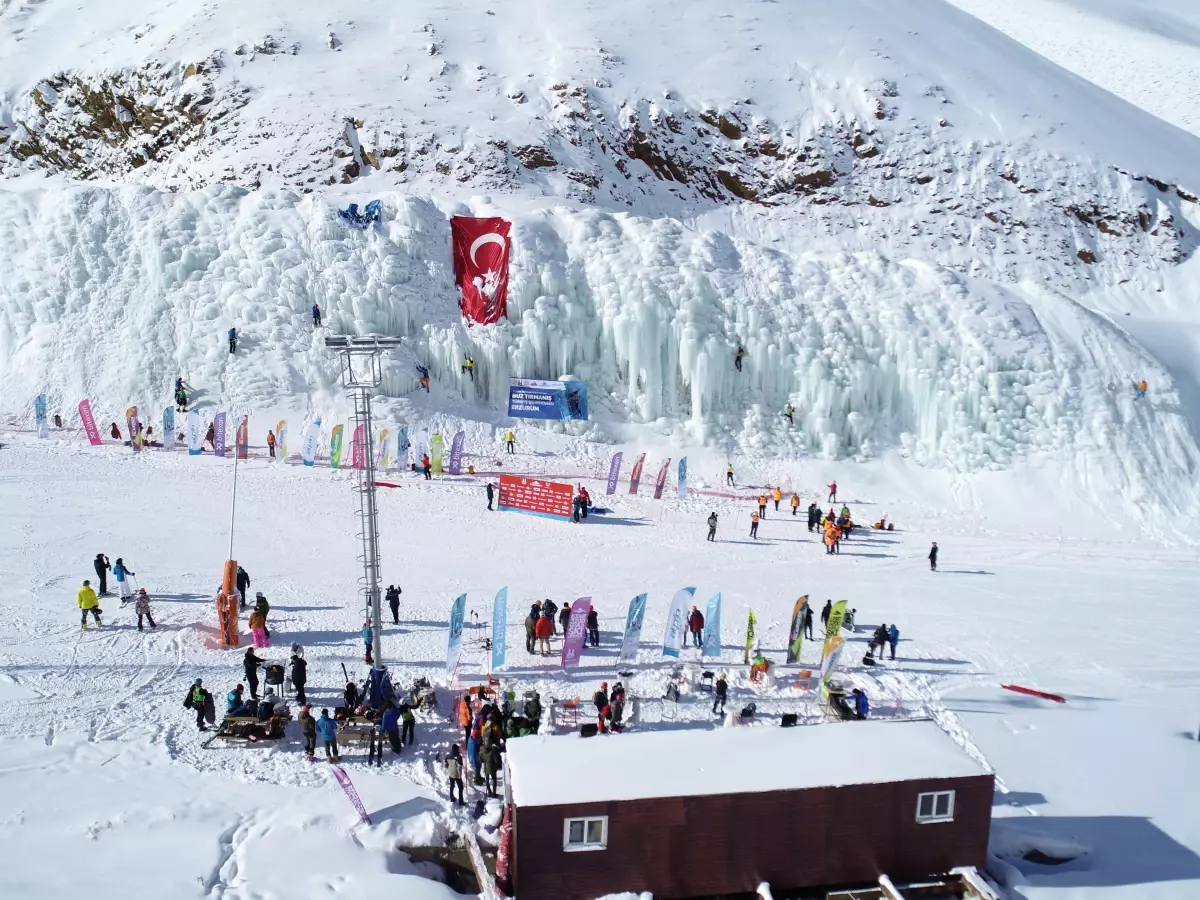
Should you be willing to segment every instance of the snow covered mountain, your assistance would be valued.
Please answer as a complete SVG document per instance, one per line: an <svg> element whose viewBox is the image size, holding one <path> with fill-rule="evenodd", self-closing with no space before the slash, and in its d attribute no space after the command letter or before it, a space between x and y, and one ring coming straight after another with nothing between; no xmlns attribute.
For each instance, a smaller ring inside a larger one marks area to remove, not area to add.
<svg viewBox="0 0 1200 900"><path fill-rule="evenodd" d="M892 451L961 473L1048 458L1071 468L1085 493L1103 486L1129 502L1194 516L1197 423L1176 386L1177 360L1148 352L1110 314L1136 306L1146 316L1189 306L1180 287L1200 232L1200 141L1064 71L942 0L800 4L656 3L411 3L396 11L348 4L189 2L158 8L109 3L83 16L61 0L10 2L0 13L0 332L0 412L23 415L40 390L64 411L87 394L105 419L132 403L165 406L178 373L199 387L205 405L318 410L339 402L335 367L307 323L308 306L320 302L334 331L402 334L410 345L390 366L385 389L398 416L418 419L434 410L498 423L509 376L586 378L591 384L595 439L628 438L630 429L760 455L866 459ZM510 322L493 328L464 328L451 281L447 214L502 214L515 220ZM334 207L380 197L386 218L379 232L347 232ZM432 366L434 404L415 397L414 358ZM230 358L221 339L230 325L242 331L244 352ZM477 384L458 370L464 352L480 360ZM1153 385L1149 402L1134 402L1131 384L1144 377ZM778 411L789 401L799 409L796 428L785 428ZM741 377L731 367L737 344L749 354Z"/></svg>

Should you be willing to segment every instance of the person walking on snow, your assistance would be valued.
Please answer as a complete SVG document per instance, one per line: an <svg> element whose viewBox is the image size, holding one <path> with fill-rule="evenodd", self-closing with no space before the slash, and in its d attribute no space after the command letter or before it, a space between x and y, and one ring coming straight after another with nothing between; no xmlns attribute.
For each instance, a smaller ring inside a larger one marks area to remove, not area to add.
<svg viewBox="0 0 1200 900"><path fill-rule="evenodd" d="M489 481L486 485L487 507L488 511L493 511L494 493L494 485Z"/></svg>
<svg viewBox="0 0 1200 900"><path fill-rule="evenodd" d="M558 613L558 626L565 636L572 612L571 605L567 602ZM557 631L554 626L554 617L551 612L546 615L551 620L552 626L552 633L557 635ZM552 601L547 601L552 611L555 607Z"/></svg>
<svg viewBox="0 0 1200 900"><path fill-rule="evenodd" d="M228 333L229 352L231 355L235 353L238 337L237 328L231 328Z"/></svg>
<svg viewBox="0 0 1200 900"><path fill-rule="evenodd" d="M307 678L307 663L298 647L293 652L290 659L290 675L292 684L296 692L296 702L302 706L307 704L305 689Z"/></svg>
<svg viewBox="0 0 1200 900"><path fill-rule="evenodd" d="M734 470L731 464L727 463L726 472L726 482L728 486L734 486L735 483L734 478Z"/></svg>
<svg viewBox="0 0 1200 900"><path fill-rule="evenodd" d="M398 615L400 596L402 589L393 585L389 585L385 597L393 618L393 625L399 625Z"/></svg>
<svg viewBox="0 0 1200 900"><path fill-rule="evenodd" d="M253 636L253 646L256 648L265 647L269 647L269 640L266 634L265 627L265 617L256 609L250 613L248 624Z"/></svg>
<svg viewBox="0 0 1200 900"><path fill-rule="evenodd" d="M95 558L93 564L98 578L100 590L98 596L104 596L108 595L107 584L107 572L111 570L111 566L106 555L102 553L98 553Z"/></svg>
<svg viewBox="0 0 1200 900"><path fill-rule="evenodd" d="M267 437L267 445L269 453L269 457L272 459L276 459L276 437L273 430L269 430Z"/></svg>
<svg viewBox="0 0 1200 900"><path fill-rule="evenodd" d="M156 625L151 615L149 597L144 587L138 591L135 603L135 611L138 621L138 630L143 632L143 616L147 621L150 628L154 630Z"/></svg>
<svg viewBox="0 0 1200 900"><path fill-rule="evenodd" d="M311 312L312 314L313 325L314 329L321 327L322 323L322 313L318 303L314 302Z"/></svg>
<svg viewBox="0 0 1200 900"><path fill-rule="evenodd" d="M757 540L757 533L759 525L760 517L759 513L752 513L751 522L750 537Z"/></svg>
<svg viewBox="0 0 1200 900"><path fill-rule="evenodd" d="M812 630L813 622L812 606L806 604L804 610L803 628L805 635L809 640L813 640L813 634Z"/></svg>
<svg viewBox="0 0 1200 900"><path fill-rule="evenodd" d="M743 372L743 359L745 355L745 352L743 347L739 345L736 352L734 362L736 370L739 372Z"/></svg>
<svg viewBox="0 0 1200 900"><path fill-rule="evenodd" d="M514 431L510 430L506 433L505 440L507 447L507 451L510 455L515 453L515 436Z"/></svg>
<svg viewBox="0 0 1200 900"><path fill-rule="evenodd" d="M828 502L832 503L836 503L837 487L836 481L831 483L827 486L829 491L828 498Z"/></svg>
<svg viewBox="0 0 1200 900"><path fill-rule="evenodd" d="M581 510L582 518L585 519L588 517L588 511L591 504L590 495L585 486L580 485L578 488L581 502Z"/></svg>
<svg viewBox="0 0 1200 900"><path fill-rule="evenodd" d="M113 573L117 583L118 591L120 598L122 604L127 603L133 596L133 591L128 577L135 574L125 566L122 559L118 558L113 568Z"/></svg>
<svg viewBox="0 0 1200 900"><path fill-rule="evenodd" d="M87 621L88 613L90 612L97 626L102 626L100 615L99 602L95 591L91 588L89 580L84 580L82 586L77 594L77 600L81 613L81 630L87 630L88 626Z"/></svg>
<svg viewBox="0 0 1200 900"><path fill-rule="evenodd" d="M588 642L589 647L599 647L599 635L598 612L593 608L589 610L586 619L586 626Z"/></svg>
<svg viewBox="0 0 1200 900"><path fill-rule="evenodd" d="M898 627L893 623L888 629L888 642L890 649L890 659L894 661L895 657L896 648L898 644L900 635ZM882 647L881 654L882 656Z"/></svg>
<svg viewBox="0 0 1200 900"><path fill-rule="evenodd" d="M463 794L464 787L463 782L463 761L458 744L453 743L445 764L449 783L450 801L453 805L456 801L459 806L465 805ZM458 798L455 802L455 787L458 791Z"/></svg>
<svg viewBox="0 0 1200 900"><path fill-rule="evenodd" d="M702 647L702 639L705 623L703 614L699 611L697 606L693 606L688 617L688 626L692 641L693 646L698 647Z"/></svg>
<svg viewBox="0 0 1200 900"><path fill-rule="evenodd" d="M938 549L937 541L933 542L930 550L928 556L931 571L936 571L937 567Z"/></svg>
<svg viewBox="0 0 1200 900"><path fill-rule="evenodd" d="M337 729L336 722L329 717L328 709L323 709L320 716L316 722L316 729L322 739L325 752L326 759L336 763L340 761L339 753L336 741Z"/></svg>
<svg viewBox="0 0 1200 900"><path fill-rule="evenodd" d="M820 617L822 623L823 629L828 630L828 621L831 614L832 606L832 601L828 599L822 610Z"/></svg>
<svg viewBox="0 0 1200 900"><path fill-rule="evenodd" d="M759 514L760 518L765 518L766 509L768 500L767 495L763 494L758 497Z"/></svg>
<svg viewBox="0 0 1200 900"><path fill-rule="evenodd" d="M807 525L810 534L818 523L821 515L820 509L813 501L808 508L808 520Z"/></svg>
<svg viewBox="0 0 1200 900"><path fill-rule="evenodd" d="M110 426L110 435L114 440L121 441L121 434L117 425L114 421Z"/></svg>
<svg viewBox="0 0 1200 900"><path fill-rule="evenodd" d="M422 469L425 480L431 480L431 459L427 453L422 456Z"/></svg>
<svg viewBox="0 0 1200 900"><path fill-rule="evenodd" d="M721 672L718 676L714 690L714 701L712 710L714 715L723 715L727 697L728 685L725 672Z"/></svg>
<svg viewBox="0 0 1200 900"><path fill-rule="evenodd" d="M888 641L889 634L888 629L886 624L881 624L873 633L868 644L868 651L872 653L878 648L878 655L881 660L883 651Z"/></svg>
<svg viewBox="0 0 1200 900"><path fill-rule="evenodd" d="M797 493L793 493L790 503L791 503L792 514L794 517L797 513L800 502L800 499Z"/></svg>
<svg viewBox="0 0 1200 900"><path fill-rule="evenodd" d="M246 607L246 596L248 588L251 582L250 577L240 564L237 568L235 579L236 586L239 596L239 611L244 611Z"/></svg>
<svg viewBox="0 0 1200 900"><path fill-rule="evenodd" d="M774 503L774 508L777 512L779 509L779 504L783 496L780 489L777 485L773 490L771 496Z"/></svg>
<svg viewBox="0 0 1200 900"><path fill-rule="evenodd" d="M243 663L245 676L250 686L251 698L257 700L258 698L258 689L259 681L257 671L258 667L266 665L266 660L256 656L254 647L249 647L245 653Z"/></svg>
<svg viewBox="0 0 1200 900"><path fill-rule="evenodd" d="M708 530L707 541L715 542L715 537L718 521L717 513L713 510L707 520Z"/></svg>
<svg viewBox="0 0 1200 900"><path fill-rule="evenodd" d="M202 732L207 730L205 722L207 706L212 702L210 693L202 687L202 679L196 679L189 692L185 702L185 707L194 710L197 716L197 729Z"/></svg>
<svg viewBox="0 0 1200 900"><path fill-rule="evenodd" d="M271 636L267 622L270 606L266 598L261 592L256 592L255 610L261 614L263 619L263 630L268 640Z"/></svg>

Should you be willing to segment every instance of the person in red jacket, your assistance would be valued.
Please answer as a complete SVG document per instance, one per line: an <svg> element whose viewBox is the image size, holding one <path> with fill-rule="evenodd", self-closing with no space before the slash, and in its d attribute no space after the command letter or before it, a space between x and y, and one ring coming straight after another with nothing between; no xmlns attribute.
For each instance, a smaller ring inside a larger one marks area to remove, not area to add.
<svg viewBox="0 0 1200 900"><path fill-rule="evenodd" d="M697 607L693 606L688 617L688 624L692 639L693 646L698 647L702 646L702 635L704 628L704 616L699 611Z"/></svg>
<svg viewBox="0 0 1200 900"><path fill-rule="evenodd" d="M586 488L580 485L578 490L581 501L581 517L586 520L588 513L588 509L591 503L590 496Z"/></svg>
<svg viewBox="0 0 1200 900"><path fill-rule="evenodd" d="M541 616L535 624L535 633L539 643L539 648L542 656L547 656L550 654L550 641L553 631L551 620L545 616Z"/></svg>
<svg viewBox="0 0 1200 900"><path fill-rule="evenodd" d="M423 454L421 464L425 480L431 480L431 460L428 454Z"/></svg>

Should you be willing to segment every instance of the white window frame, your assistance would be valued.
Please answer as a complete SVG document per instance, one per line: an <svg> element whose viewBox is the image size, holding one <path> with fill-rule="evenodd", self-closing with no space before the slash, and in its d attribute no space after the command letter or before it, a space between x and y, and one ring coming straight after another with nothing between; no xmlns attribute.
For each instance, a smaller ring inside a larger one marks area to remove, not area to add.
<svg viewBox="0 0 1200 900"><path fill-rule="evenodd" d="M929 824L949 822L954 821L955 794L954 790L923 792L918 794L916 808L916 822L920 824ZM933 814L926 816L921 815L922 800L926 797L932 797L932 804ZM948 797L948 809L945 815L936 815L939 797Z"/></svg>
<svg viewBox="0 0 1200 900"><path fill-rule="evenodd" d="M608 826L608 816L587 816L585 817L574 817L564 819L563 834L563 848L565 852L577 852L603 850L607 848ZM588 830L588 823L600 822L601 828L601 838L599 842L588 842L586 838ZM570 831L572 823L583 823L584 833L584 842L574 843L570 840Z"/></svg>

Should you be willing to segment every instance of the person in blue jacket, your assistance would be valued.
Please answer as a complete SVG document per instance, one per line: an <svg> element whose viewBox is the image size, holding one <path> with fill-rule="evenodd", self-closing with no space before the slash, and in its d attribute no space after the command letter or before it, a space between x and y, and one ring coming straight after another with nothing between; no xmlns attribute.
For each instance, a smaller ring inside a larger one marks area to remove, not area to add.
<svg viewBox="0 0 1200 900"><path fill-rule="evenodd" d="M316 723L316 729L322 740L327 760L338 762L340 758L336 741L337 727L336 722L330 718L328 709L323 709Z"/></svg>
<svg viewBox="0 0 1200 900"><path fill-rule="evenodd" d="M239 683L235 688L227 693L227 701L226 716L240 716L246 714L246 705L243 698L244 686Z"/></svg>
<svg viewBox="0 0 1200 900"><path fill-rule="evenodd" d="M236 328L231 328L228 333L229 349L230 355L235 353L238 336Z"/></svg>
<svg viewBox="0 0 1200 900"><path fill-rule="evenodd" d="M888 627L888 642L890 646L890 658L894 660L900 634L897 626L894 623ZM881 657L882 655L882 647L881 649Z"/></svg>
<svg viewBox="0 0 1200 900"><path fill-rule="evenodd" d="M861 720L867 718L869 711L869 704L867 696L859 687L852 690L852 695L854 699L854 706L856 717Z"/></svg>
<svg viewBox="0 0 1200 900"><path fill-rule="evenodd" d="M313 328L317 328L321 327L322 321L322 317L321 310L318 304L314 302L312 309Z"/></svg>
<svg viewBox="0 0 1200 900"><path fill-rule="evenodd" d="M126 568L122 558L118 558L112 570L118 586L118 590L121 601L124 604L133 598L133 591L127 576L136 574Z"/></svg>
<svg viewBox="0 0 1200 900"><path fill-rule="evenodd" d="M387 737L390 746L393 753L400 753L402 748L401 739L399 730L400 710L394 705L389 705L383 714L381 722L381 730Z"/></svg>
<svg viewBox="0 0 1200 900"><path fill-rule="evenodd" d="M371 620L369 619L365 621L360 633L365 646L365 654L364 661L369 664L373 663L372 653L373 635Z"/></svg>

